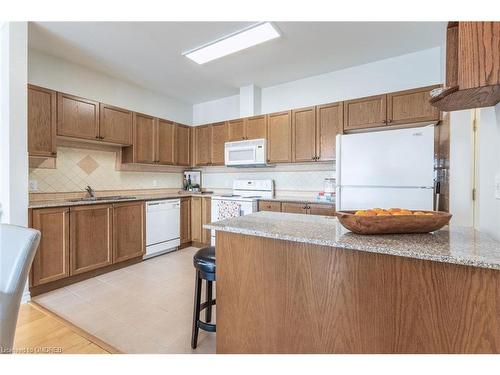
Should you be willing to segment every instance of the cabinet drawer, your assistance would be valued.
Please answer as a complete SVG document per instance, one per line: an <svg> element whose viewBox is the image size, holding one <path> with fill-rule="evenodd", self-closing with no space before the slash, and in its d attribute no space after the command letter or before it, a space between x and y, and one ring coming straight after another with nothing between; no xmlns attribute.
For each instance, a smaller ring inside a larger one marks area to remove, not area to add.
<svg viewBox="0 0 500 375"><path fill-rule="evenodd" d="M281 212L281 202L277 201L259 201L258 205L259 211L266 211Z"/></svg>
<svg viewBox="0 0 500 375"><path fill-rule="evenodd" d="M334 216L335 214L335 206L331 204L308 204L309 210L309 214L313 215Z"/></svg>
<svg viewBox="0 0 500 375"><path fill-rule="evenodd" d="M307 214L308 212L308 207L307 203L299 203L283 202L282 205L282 212L290 213L294 213Z"/></svg>

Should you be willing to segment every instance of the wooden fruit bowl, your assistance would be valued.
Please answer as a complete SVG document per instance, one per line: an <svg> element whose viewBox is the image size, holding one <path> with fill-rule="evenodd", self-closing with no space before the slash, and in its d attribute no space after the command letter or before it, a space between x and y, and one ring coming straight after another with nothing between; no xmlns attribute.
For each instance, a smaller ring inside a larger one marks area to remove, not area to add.
<svg viewBox="0 0 500 375"><path fill-rule="evenodd" d="M452 216L451 214L439 211L420 211L433 213L430 215L412 215L368 216L357 216L353 214L357 211L337 211L336 215L343 226L356 234L389 234L424 233L432 232L437 230L448 224Z"/></svg>

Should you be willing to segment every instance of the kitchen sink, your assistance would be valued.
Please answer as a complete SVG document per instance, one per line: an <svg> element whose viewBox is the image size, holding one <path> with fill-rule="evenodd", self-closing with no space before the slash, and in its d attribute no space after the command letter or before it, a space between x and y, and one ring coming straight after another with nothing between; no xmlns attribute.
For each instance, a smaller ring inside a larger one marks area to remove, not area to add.
<svg viewBox="0 0 500 375"><path fill-rule="evenodd" d="M104 197L92 197L82 198L70 199L69 202L91 202L98 201L117 200L124 200L133 199L136 197L130 196L108 196Z"/></svg>

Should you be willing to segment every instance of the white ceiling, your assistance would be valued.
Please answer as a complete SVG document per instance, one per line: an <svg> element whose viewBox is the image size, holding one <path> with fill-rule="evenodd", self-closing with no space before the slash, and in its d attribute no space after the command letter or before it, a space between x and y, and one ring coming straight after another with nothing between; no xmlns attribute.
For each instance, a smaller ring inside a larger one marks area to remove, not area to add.
<svg viewBox="0 0 500 375"><path fill-rule="evenodd" d="M29 47L88 67L126 81L131 82L189 103L197 103L239 93L239 87L250 84L265 87L314 75L328 72L429 48L444 45L445 22L275 22L283 37L203 65L198 65L181 55L181 53L248 26L252 22L34 22L29 25Z"/></svg>

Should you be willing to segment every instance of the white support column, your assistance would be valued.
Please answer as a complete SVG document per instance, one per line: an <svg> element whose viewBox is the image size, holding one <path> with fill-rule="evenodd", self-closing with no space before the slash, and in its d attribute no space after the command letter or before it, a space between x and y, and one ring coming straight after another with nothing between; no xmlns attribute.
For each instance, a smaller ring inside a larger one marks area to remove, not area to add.
<svg viewBox="0 0 500 375"><path fill-rule="evenodd" d="M261 114L261 88L256 86L252 84L244 87L240 87L240 117L247 117Z"/></svg>
<svg viewBox="0 0 500 375"><path fill-rule="evenodd" d="M3 212L0 216L0 222L24 226L28 226L28 175L29 169L27 143L27 59L28 47L27 22L5 22L0 25L0 108L1 115L0 128L0 208ZM29 300L29 292L27 286L22 300Z"/></svg>

